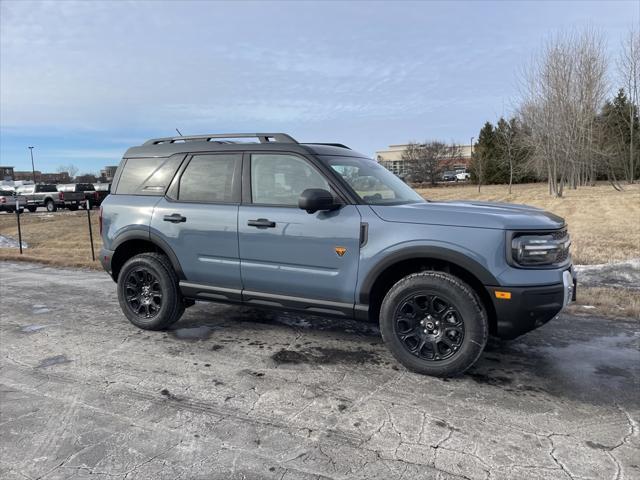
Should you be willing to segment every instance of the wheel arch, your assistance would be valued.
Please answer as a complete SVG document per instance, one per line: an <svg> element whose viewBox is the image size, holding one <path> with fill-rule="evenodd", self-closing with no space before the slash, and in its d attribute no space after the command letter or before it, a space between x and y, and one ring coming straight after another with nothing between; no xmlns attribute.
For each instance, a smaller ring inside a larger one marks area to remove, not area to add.
<svg viewBox="0 0 640 480"><path fill-rule="evenodd" d="M376 321L378 317L383 298L392 286L403 277L416 272L433 270L450 273L469 285L477 295L486 311L489 321L490 332L495 333L497 325L495 309L485 285L499 285L498 281L488 270L475 260L459 252L445 248L444 247L411 247L397 252L386 257L376 264L368 273L363 282L358 294L358 302L362 305L368 305L369 319Z"/></svg>
<svg viewBox="0 0 640 480"><path fill-rule="evenodd" d="M148 252L156 252L165 255L169 260L179 280L184 280L185 277L179 261L175 253L166 241L145 229L130 231L123 234L114 242L112 247L114 252L111 259L111 277L117 282L119 273L122 267L127 260L137 254Z"/></svg>

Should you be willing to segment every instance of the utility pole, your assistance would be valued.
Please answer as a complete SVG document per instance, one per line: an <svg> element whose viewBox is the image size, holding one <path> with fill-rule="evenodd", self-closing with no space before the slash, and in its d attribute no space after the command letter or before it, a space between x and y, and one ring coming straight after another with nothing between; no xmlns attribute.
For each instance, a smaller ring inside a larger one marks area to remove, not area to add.
<svg viewBox="0 0 640 480"><path fill-rule="evenodd" d="M32 179L34 184L36 183L35 176L35 171L33 155L33 146L29 146L31 156L32 170Z"/></svg>

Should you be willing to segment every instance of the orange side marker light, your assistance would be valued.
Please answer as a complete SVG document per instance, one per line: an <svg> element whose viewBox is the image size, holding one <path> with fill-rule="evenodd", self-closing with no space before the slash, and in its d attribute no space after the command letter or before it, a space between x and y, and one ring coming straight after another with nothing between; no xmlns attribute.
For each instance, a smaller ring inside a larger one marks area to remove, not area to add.
<svg viewBox="0 0 640 480"><path fill-rule="evenodd" d="M511 292L503 291L495 291L495 297L498 299L502 299L507 300L511 299Z"/></svg>

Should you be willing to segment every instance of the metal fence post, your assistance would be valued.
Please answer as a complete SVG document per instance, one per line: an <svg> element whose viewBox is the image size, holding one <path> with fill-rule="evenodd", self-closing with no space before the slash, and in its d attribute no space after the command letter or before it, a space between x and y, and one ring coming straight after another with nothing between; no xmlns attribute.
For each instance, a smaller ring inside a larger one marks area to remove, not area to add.
<svg viewBox="0 0 640 480"><path fill-rule="evenodd" d="M95 256L93 238L92 228L91 221L90 212L91 208L90 203L90 199L86 199L86 205L88 224L90 239L91 246L92 260L95 261Z"/></svg>
<svg viewBox="0 0 640 480"><path fill-rule="evenodd" d="M21 231L20 214L20 205L18 200L16 198L16 213L19 242L19 246L20 254L23 254L22 239Z"/></svg>

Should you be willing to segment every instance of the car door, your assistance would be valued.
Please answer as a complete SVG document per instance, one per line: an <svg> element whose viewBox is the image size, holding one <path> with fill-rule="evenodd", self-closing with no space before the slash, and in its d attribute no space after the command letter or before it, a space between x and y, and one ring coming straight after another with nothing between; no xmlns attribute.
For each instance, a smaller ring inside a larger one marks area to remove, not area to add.
<svg viewBox="0 0 640 480"><path fill-rule="evenodd" d="M151 235L159 235L172 249L179 261L185 278L180 284L182 289L190 295L222 300L240 300L241 288L237 225L238 208L240 201L241 153L194 154L184 162L173 181L166 195L155 206L151 224Z"/></svg>
<svg viewBox="0 0 640 480"><path fill-rule="evenodd" d="M238 223L243 299L247 303L302 309L312 312L352 315L359 255L360 231L360 214L355 206L345 204L337 210L308 213L297 206L299 196L306 188L332 189L329 181L309 159L290 153L247 153L243 173L243 202L239 209Z"/></svg>

